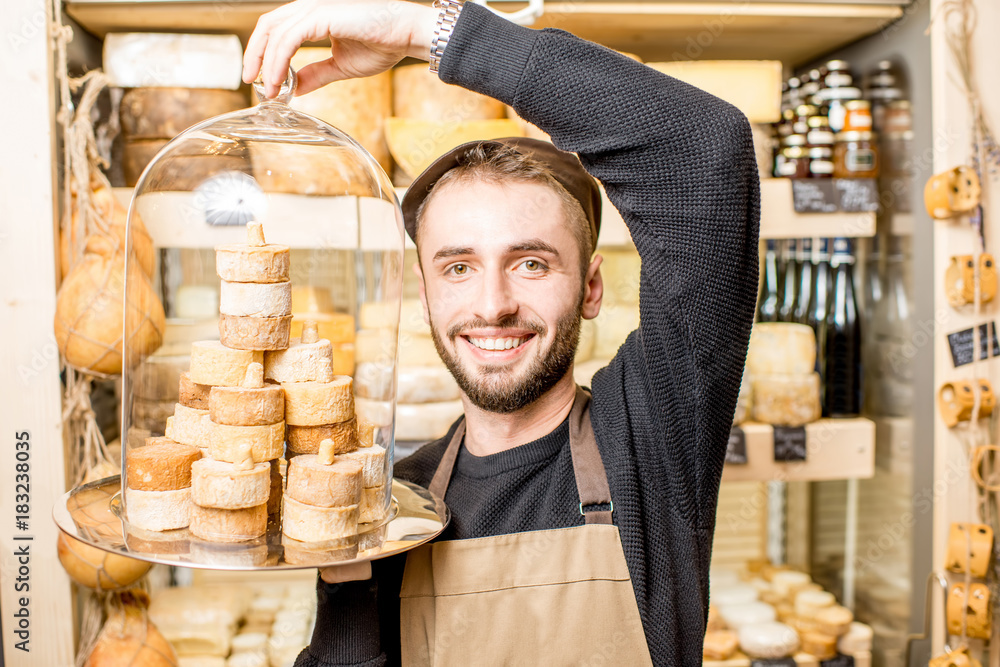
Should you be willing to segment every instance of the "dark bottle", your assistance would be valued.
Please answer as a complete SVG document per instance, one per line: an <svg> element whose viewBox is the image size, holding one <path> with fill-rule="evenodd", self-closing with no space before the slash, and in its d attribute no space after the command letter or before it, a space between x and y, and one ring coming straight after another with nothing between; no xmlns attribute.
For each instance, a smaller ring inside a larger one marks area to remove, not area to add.
<svg viewBox="0 0 1000 667"><path fill-rule="evenodd" d="M799 271L797 295L793 316L791 321L802 324L808 324L809 314L812 298L814 266L812 259L812 238L799 239Z"/></svg>
<svg viewBox="0 0 1000 667"><path fill-rule="evenodd" d="M799 265L798 240L789 240L784 242L783 260L784 268L781 279L781 298L778 313L778 322L793 322L799 286Z"/></svg>
<svg viewBox="0 0 1000 667"><path fill-rule="evenodd" d="M777 244L773 239L766 241L766 247L760 292L757 307L757 322L773 322L777 321L779 301L779 280L777 259Z"/></svg>
<svg viewBox="0 0 1000 667"><path fill-rule="evenodd" d="M828 302L831 286L831 278L829 244L829 239L821 239L818 244L813 271L814 275L810 295L810 304L805 323L812 328L816 336L817 344L816 369L821 375L821 395L823 390L823 378L825 371L824 359L825 345L825 325L828 308Z"/></svg>
<svg viewBox="0 0 1000 667"><path fill-rule="evenodd" d="M853 271L854 265L853 244L850 239L839 238L834 240L834 248L831 260L832 286L825 326L824 414L831 417L854 417L860 413L862 400L861 325L854 289Z"/></svg>

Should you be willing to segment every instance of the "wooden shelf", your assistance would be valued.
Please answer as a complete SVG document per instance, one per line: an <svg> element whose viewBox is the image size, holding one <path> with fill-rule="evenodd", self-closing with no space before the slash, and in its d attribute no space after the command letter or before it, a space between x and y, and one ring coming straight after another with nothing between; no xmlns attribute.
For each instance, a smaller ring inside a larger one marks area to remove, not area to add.
<svg viewBox="0 0 1000 667"><path fill-rule="evenodd" d="M869 237L875 235L876 221L876 212L803 213L795 212L793 205L791 180L786 178L763 178L761 182L761 207L760 238L765 239L855 237Z"/></svg>
<svg viewBox="0 0 1000 667"><path fill-rule="evenodd" d="M765 2L750 0L743 2L707 2L658 0L633 2L576 0L565 2L546 2L543 15L532 27L559 28L619 50L637 54L644 60L764 59L779 60L788 66L797 66L878 31L903 15L902 0L894 4L851 3L828 0L824 2ZM236 33L245 42L260 15L284 3L276 1L240 0L66 0L66 12L91 33L102 39L108 32L141 31ZM509 3L510 12L522 8L524 4Z"/></svg>
<svg viewBox="0 0 1000 667"><path fill-rule="evenodd" d="M875 423L865 418L846 419L822 419L806 425L807 459L800 462L774 462L773 427L757 423L745 423L741 425L746 437L747 464L738 465L726 464L723 474L722 482L751 481L817 481L873 477L875 469Z"/></svg>

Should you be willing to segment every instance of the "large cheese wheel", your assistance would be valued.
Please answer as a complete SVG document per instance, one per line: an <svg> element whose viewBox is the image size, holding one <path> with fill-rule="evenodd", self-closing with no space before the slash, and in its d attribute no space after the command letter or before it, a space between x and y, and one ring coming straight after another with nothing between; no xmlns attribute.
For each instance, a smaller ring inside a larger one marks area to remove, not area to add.
<svg viewBox="0 0 1000 667"><path fill-rule="evenodd" d="M247 104L246 96L240 90L230 90L172 87L144 87L127 90L121 99L119 111L122 135L126 139L171 139L193 125L214 116L245 108Z"/></svg>
<svg viewBox="0 0 1000 667"><path fill-rule="evenodd" d="M103 65L112 86L124 88L159 86L238 90L241 84L240 73L242 50L239 38L235 35L184 34L140 32L122 32L107 34L103 46Z"/></svg>
<svg viewBox="0 0 1000 667"><path fill-rule="evenodd" d="M189 525L192 507L189 488L164 491L145 491L125 488L126 515L128 523L142 529L156 531L161 531L182 528Z"/></svg>
<svg viewBox="0 0 1000 667"><path fill-rule="evenodd" d="M284 413L284 392L279 385L268 384L260 387L211 387L209 414L213 423L237 426L254 426L272 424L283 421Z"/></svg>
<svg viewBox="0 0 1000 667"><path fill-rule="evenodd" d="M750 658L781 658L788 657L795 653L799 645L799 638L796 632L787 625L775 622L744 626L739 632L740 647Z"/></svg>
<svg viewBox="0 0 1000 667"><path fill-rule="evenodd" d="M163 491L181 489L191 486L191 474L192 464L202 457L201 450L194 446L180 443L165 437L147 439L145 446L128 451L126 459L126 469L127 487L134 489L148 491Z"/></svg>
<svg viewBox="0 0 1000 667"><path fill-rule="evenodd" d="M199 341L192 343L190 368L188 375L192 382L203 385L226 386L239 386L245 377L249 363L263 363L263 352L230 348L217 341Z"/></svg>
<svg viewBox="0 0 1000 667"><path fill-rule="evenodd" d="M371 196L372 178L368 160L358 151L348 144L339 150L330 150L329 146L320 144L255 141L250 143L250 149L254 178L265 192L329 197L350 196Z"/></svg>
<svg viewBox="0 0 1000 667"><path fill-rule="evenodd" d="M233 463L242 462L244 454L244 447L249 446L254 463L258 463L280 458L283 453L285 422L279 422L268 425L239 426L216 424L212 430L209 448L212 459Z"/></svg>
<svg viewBox="0 0 1000 667"><path fill-rule="evenodd" d="M204 410L209 410L209 396L211 385L198 384L192 381L189 372L186 371L180 374L179 385L179 396L178 401L182 406Z"/></svg>
<svg viewBox="0 0 1000 667"><path fill-rule="evenodd" d="M157 182L170 183L172 188L181 191L195 190L208 179L218 174L228 172L247 172L246 158L241 153L246 153L238 148L226 155L214 155L211 160L205 160L202 155L180 156L175 155L171 160L158 162L154 176ZM122 158L122 167L125 184L129 187L135 187L144 170L152 160L166 145L169 140L163 139L147 140L135 139L123 141Z"/></svg>
<svg viewBox="0 0 1000 667"><path fill-rule="evenodd" d="M220 293L219 310L221 314L241 317L270 318L291 315L291 283L287 281L262 283L233 282L223 280L220 285Z"/></svg>
<svg viewBox="0 0 1000 667"><path fill-rule="evenodd" d="M244 509L217 509L192 505L190 530L195 536L209 541L230 542L246 541L259 537L265 533L267 520L266 504L263 504Z"/></svg>
<svg viewBox="0 0 1000 667"><path fill-rule="evenodd" d="M376 487L366 488L362 489L361 500L359 507L359 523L376 523L382 520L386 515L387 509L385 504L387 492L387 486L384 485Z"/></svg>
<svg viewBox="0 0 1000 667"><path fill-rule="evenodd" d="M815 370L816 354L816 339L813 331L808 325L781 322L779 323L758 323L754 325L748 351L746 367L753 377L761 375L803 375L811 373Z"/></svg>
<svg viewBox="0 0 1000 667"><path fill-rule="evenodd" d="M430 165L436 157L458 146L472 141L523 136L523 131L518 122L506 119L460 121L440 120L415 120L397 117L386 119L386 136L391 155L406 175L414 178Z"/></svg>
<svg viewBox="0 0 1000 667"><path fill-rule="evenodd" d="M840 636L845 634L849 631L854 618L853 613L848 609L839 605L835 605L830 607L824 608L818 611L815 616L819 631L825 634L835 636Z"/></svg>
<svg viewBox="0 0 1000 667"><path fill-rule="evenodd" d="M289 281L290 250L288 246L279 244L269 244L265 242L262 228L258 223L247 224L247 243L215 246L217 273L222 280L230 282L255 283L281 283Z"/></svg>
<svg viewBox="0 0 1000 667"><path fill-rule="evenodd" d="M455 85L446 84L424 64L395 67L392 71L393 99L393 117L437 121L457 122L471 120L505 119L506 111L504 103Z"/></svg>
<svg viewBox="0 0 1000 667"><path fill-rule="evenodd" d="M836 605L836 599L833 594L825 591L812 591L806 590L798 593L794 599L794 606L796 615L815 622L816 617L820 610Z"/></svg>
<svg viewBox="0 0 1000 667"><path fill-rule="evenodd" d="M339 454L355 451L359 447L356 419L352 419L342 423L313 426L287 426L286 433L289 452L297 454L318 454L321 442L328 439L334 443L334 453Z"/></svg>
<svg viewBox="0 0 1000 667"><path fill-rule="evenodd" d="M332 381L323 383L315 382L283 383L282 386L285 391L285 417L287 424L295 426L313 426L345 422L354 418L354 402L352 378L345 376L336 376Z"/></svg>
<svg viewBox="0 0 1000 667"><path fill-rule="evenodd" d="M343 507L318 507L302 503L291 498L286 495L283 500L282 517L282 532L289 537L305 542L320 542L344 538L357 534L359 518L359 505Z"/></svg>
<svg viewBox="0 0 1000 667"><path fill-rule="evenodd" d="M806 632L801 635L801 650L813 656L817 659L821 661L829 660L835 658L837 654L836 643L836 637L817 632Z"/></svg>
<svg viewBox="0 0 1000 667"><path fill-rule="evenodd" d="M854 622L850 624L847 632L838 639L838 650L845 655L850 655L871 650L873 641L873 629L869 626L858 622Z"/></svg>
<svg viewBox="0 0 1000 667"><path fill-rule="evenodd" d="M338 456L331 465L324 465L316 455L300 455L289 461L287 473L286 496L305 504L322 507L338 507L357 505L361 502L362 482L362 466L360 462L344 459Z"/></svg>
<svg viewBox="0 0 1000 667"><path fill-rule="evenodd" d="M175 412L173 416L168 418L166 422L165 435L174 441L203 449L209 447L215 426L211 421L207 410L200 410L193 408L189 408L178 403L175 407Z"/></svg>
<svg viewBox="0 0 1000 667"><path fill-rule="evenodd" d="M457 400L461 397L461 391L453 375L442 363L437 366L402 366L398 369L397 388L397 401L404 404L432 403Z"/></svg>
<svg viewBox="0 0 1000 667"><path fill-rule="evenodd" d="M774 425L789 426L800 426L819 419L821 415L820 392L820 378L818 372L804 375L760 375L752 377L754 420Z"/></svg>
<svg viewBox="0 0 1000 667"><path fill-rule="evenodd" d="M241 317L222 314L219 320L220 341L225 346L243 350L257 350L262 351L286 349L289 344L291 316L271 317Z"/></svg>
<svg viewBox="0 0 1000 667"><path fill-rule="evenodd" d="M631 333L639 326L639 309L632 305L620 305L609 307L602 307L598 317L594 319L597 334L594 351L594 357L606 359L612 358Z"/></svg>
<svg viewBox="0 0 1000 667"><path fill-rule="evenodd" d="M738 631L742 626L776 621L776 612L774 607L762 602L757 601L741 603L720 605L720 613L729 628Z"/></svg>
<svg viewBox="0 0 1000 667"><path fill-rule="evenodd" d="M198 506L225 509L241 509L253 507L267 502L271 485L270 472L271 468L270 463L257 463L248 469L242 469L236 464L210 459L203 459L192 465L192 478L191 493L192 501Z"/></svg>
<svg viewBox="0 0 1000 667"><path fill-rule="evenodd" d="M396 412L396 438L403 440L433 440L444 437L453 423L464 414L464 407L461 400L434 403L414 404L398 404Z"/></svg>
<svg viewBox="0 0 1000 667"><path fill-rule="evenodd" d="M265 353L264 368L264 378L278 382L330 382L333 378L333 350L330 341L323 339L308 343L303 343L300 338L291 338L288 349Z"/></svg>
<svg viewBox="0 0 1000 667"><path fill-rule="evenodd" d="M385 485L386 479L385 463L386 459L386 450L378 444L368 447L360 448L352 452L342 454L337 456L337 460L345 460L357 462L362 466L362 487L367 488L381 487Z"/></svg>

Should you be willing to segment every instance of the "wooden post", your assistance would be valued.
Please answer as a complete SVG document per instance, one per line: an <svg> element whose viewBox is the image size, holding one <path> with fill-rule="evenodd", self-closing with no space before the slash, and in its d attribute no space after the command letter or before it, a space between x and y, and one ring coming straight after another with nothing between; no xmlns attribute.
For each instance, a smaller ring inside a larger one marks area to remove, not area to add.
<svg viewBox="0 0 1000 667"><path fill-rule="evenodd" d="M5 128L3 158L0 163L0 376L4 382L0 395L0 594L4 663L21 667L61 667L73 664L73 607L70 582L58 562L56 551L57 529L52 519L52 506L65 490L66 480L61 422L61 399L58 352L53 335L56 287L56 253L54 87L49 32L50 21L44 0L4 0L0 5L0 77L6 90L0 109L0 127ZM26 489L28 502L15 496ZM16 634L20 625L28 625L23 635ZM22 525L16 517L27 514ZM25 608L27 618L17 618Z"/></svg>

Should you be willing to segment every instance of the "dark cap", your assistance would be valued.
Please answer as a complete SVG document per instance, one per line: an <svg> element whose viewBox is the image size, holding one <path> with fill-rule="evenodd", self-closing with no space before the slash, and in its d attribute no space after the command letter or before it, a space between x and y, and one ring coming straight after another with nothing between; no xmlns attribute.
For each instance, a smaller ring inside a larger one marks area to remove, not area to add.
<svg viewBox="0 0 1000 667"><path fill-rule="evenodd" d="M485 145L507 146L545 165L556 179L580 204L590 224L592 240L595 247L600 227L601 195L597 182L584 168L575 154L560 150L549 142L523 137L511 137L498 139L469 142L456 147L436 160L416 178L407 190L401 205L407 234L415 241L417 226L417 211L439 179L446 173L459 165L467 152L476 146Z"/></svg>

